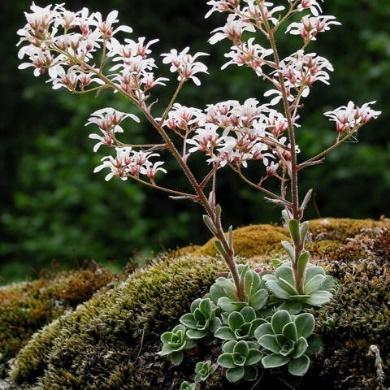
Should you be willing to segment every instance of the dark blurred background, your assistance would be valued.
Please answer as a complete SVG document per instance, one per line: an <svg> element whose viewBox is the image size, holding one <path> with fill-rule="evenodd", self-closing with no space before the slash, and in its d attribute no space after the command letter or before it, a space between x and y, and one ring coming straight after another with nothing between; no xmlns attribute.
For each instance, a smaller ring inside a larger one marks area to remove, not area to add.
<svg viewBox="0 0 390 390"><path fill-rule="evenodd" d="M87 258L119 267L131 259L138 259L153 250L158 251L191 243L202 243L209 237L202 224L200 210L194 205L170 200L164 195L128 182L104 182L104 176L91 173L101 157L91 152L92 143L84 124L92 111L107 106L127 110L127 102L107 92L98 96L74 96L64 91L53 91L43 78L35 79L29 71L17 71L16 30L25 24L23 14L31 4L26 0L1 0L1 88L0 197L0 283L26 278L49 266L76 266ZM390 93L390 0L332 0L325 3L326 13L335 15L344 24L321 36L311 49L328 58L336 68L330 86L316 85L302 115L305 124L299 131L299 143L303 152L300 158L313 155L335 139L335 131L321 113L353 100L358 104L377 99L377 107L384 114L360 133L358 145L350 143L340 148L329 157L326 164L306 170L302 176L302 191L314 186L316 193L306 217L331 216L362 218L378 218L388 212L390 188L390 160L388 132ZM206 104L228 99L261 98L265 87L251 72L233 67L223 72L219 70L224 61L223 54L228 47L227 42L211 47L207 44L210 31L224 22L221 14L205 20L206 1L160 0L68 0L67 7L75 11L84 6L106 13L113 9L120 11L121 22L134 27L135 35L161 39L154 49L155 56L173 47L181 49L188 45L195 51L207 51L213 55L207 59L211 75L203 78L202 88L186 87L179 100L182 104L202 107ZM220 181L220 198L227 211L225 222L237 226L252 223L280 222L280 211L266 204L259 193L254 192L226 170ZM150 141L152 130L146 123L130 130L127 136L133 141ZM282 49L286 54L297 48L298 40L281 34ZM178 170L172 165L166 184L178 183ZM156 88L163 106L170 88ZM37 0L37 4L42 6L50 3Z"/></svg>

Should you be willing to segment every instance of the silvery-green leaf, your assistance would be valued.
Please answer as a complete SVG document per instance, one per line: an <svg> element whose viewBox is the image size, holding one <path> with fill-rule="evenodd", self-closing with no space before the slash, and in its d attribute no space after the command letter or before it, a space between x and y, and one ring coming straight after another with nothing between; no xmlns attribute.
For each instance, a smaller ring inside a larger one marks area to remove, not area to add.
<svg viewBox="0 0 390 390"><path fill-rule="evenodd" d="M270 323L265 323L263 324L262 324L258 327L257 328L254 333L255 338L258 340L263 336L266 335L273 335L273 331L272 327Z"/></svg>
<svg viewBox="0 0 390 390"><path fill-rule="evenodd" d="M234 346L235 346L237 342L233 340L232 340L223 344L222 349L223 352L226 353L233 353Z"/></svg>
<svg viewBox="0 0 390 390"><path fill-rule="evenodd" d="M179 351L180 352L173 352L169 357L173 365L180 365L183 360L184 354L183 356L183 352Z"/></svg>
<svg viewBox="0 0 390 390"><path fill-rule="evenodd" d="M277 336L268 334L259 338L258 341L259 345L268 350L272 352L277 353L279 352L281 347L278 342L276 337Z"/></svg>
<svg viewBox="0 0 390 390"><path fill-rule="evenodd" d="M233 312L229 315L228 319L229 327L233 330L239 329L245 322L245 320L241 313L237 312Z"/></svg>
<svg viewBox="0 0 390 390"><path fill-rule="evenodd" d="M305 375L309 368L310 364L310 360L308 356L304 355L300 357L301 358L291 360L289 363L288 368L288 372L292 375L297 376L301 376Z"/></svg>
<svg viewBox="0 0 390 390"><path fill-rule="evenodd" d="M306 239L306 236L308 232L309 228L309 223L310 222L306 221L300 224L300 232L302 243L304 243Z"/></svg>
<svg viewBox="0 0 390 390"><path fill-rule="evenodd" d="M316 275L310 279L307 280L304 285L304 290L305 294L309 295L314 292L319 290L325 279L325 276L319 274L317 275Z"/></svg>
<svg viewBox="0 0 390 390"><path fill-rule="evenodd" d="M239 341L234 347L233 349L233 353L237 353L242 355L246 357L248 356L249 350L247 343L244 341Z"/></svg>
<svg viewBox="0 0 390 390"><path fill-rule="evenodd" d="M283 289L275 280L267 280L266 283L267 288L278 298L281 299L288 299L290 298L290 294Z"/></svg>
<svg viewBox="0 0 390 390"><path fill-rule="evenodd" d="M307 267L305 273L305 280L309 280L313 277L319 274L325 276L325 272L323 268L319 266L315 266L312 265L308 266Z"/></svg>
<svg viewBox="0 0 390 390"><path fill-rule="evenodd" d="M308 251L303 251L299 257L297 267L298 271L302 274L304 274L304 271L307 266L308 263L310 258L310 255Z"/></svg>
<svg viewBox="0 0 390 390"><path fill-rule="evenodd" d="M300 224L298 220L292 219L288 222L289 231L294 243L298 244L301 242L300 229Z"/></svg>
<svg viewBox="0 0 390 390"><path fill-rule="evenodd" d="M240 380L244 377L245 372L244 367L236 367L234 368L229 368L226 372L226 377L230 383L231 382L234 383Z"/></svg>
<svg viewBox="0 0 390 390"><path fill-rule="evenodd" d="M277 268L274 273L277 279L282 278L286 281L291 285L293 286L295 285L295 281L294 274L292 268L290 264L286 264L282 266Z"/></svg>
<svg viewBox="0 0 390 390"><path fill-rule="evenodd" d="M243 317L245 321L245 322L249 322L253 321L256 317L256 313L252 306L245 306L240 312Z"/></svg>
<svg viewBox="0 0 390 390"><path fill-rule="evenodd" d="M313 354L319 353L322 347L323 347L323 343L321 337L317 335L313 335L311 336L310 336L308 340L307 339L309 345L307 349L306 354L310 355Z"/></svg>
<svg viewBox="0 0 390 390"><path fill-rule="evenodd" d="M256 367L245 367L245 369L244 380L249 381L254 381L256 380L258 375L258 371Z"/></svg>
<svg viewBox="0 0 390 390"><path fill-rule="evenodd" d="M199 310L201 310L204 315L208 318L210 317L212 313L212 309L211 302L210 300L206 298L207 299L202 299L199 305Z"/></svg>
<svg viewBox="0 0 390 390"><path fill-rule="evenodd" d="M197 328L197 324L195 319L194 318L193 314L189 313L185 314L180 318L180 323L181 323L188 328L192 329L196 329Z"/></svg>
<svg viewBox="0 0 390 390"><path fill-rule="evenodd" d="M187 334L187 337L193 340L196 340L204 338L207 334L207 333L208 332L194 329L189 329L186 334Z"/></svg>
<svg viewBox="0 0 390 390"><path fill-rule="evenodd" d="M269 295L267 290L265 289L259 289L255 294L250 297L249 302L249 303L254 309L259 310L264 307L267 302L268 296Z"/></svg>
<svg viewBox="0 0 390 390"><path fill-rule="evenodd" d="M282 334L282 333L284 326L292 321L289 312L284 310L280 310L282 311L278 311L272 316L271 321L271 325L273 330L275 334Z"/></svg>
<svg viewBox="0 0 390 390"><path fill-rule="evenodd" d="M218 328L214 334L215 337L224 340L234 340L235 338L233 331L228 327L227 326L223 326L219 328Z"/></svg>
<svg viewBox="0 0 390 390"><path fill-rule="evenodd" d="M328 275L327 275L320 289L322 290L331 291L335 288L335 279L332 277Z"/></svg>
<svg viewBox="0 0 390 390"><path fill-rule="evenodd" d="M286 241L282 241L281 243L284 249L285 249L291 260L291 261L295 261L295 253L294 248L291 244L290 242Z"/></svg>
<svg viewBox="0 0 390 390"><path fill-rule="evenodd" d="M297 314L301 312L303 307L302 303L293 301L288 301L286 302L285 302L278 307L278 310L286 310L291 314Z"/></svg>
<svg viewBox="0 0 390 390"><path fill-rule="evenodd" d="M227 312L231 312L240 310L241 309L247 305L247 303L245 302L234 301L227 297L223 297L219 298L217 303L219 307L223 310Z"/></svg>
<svg viewBox="0 0 390 390"><path fill-rule="evenodd" d="M304 337L300 337L296 343L294 353L292 357L295 359L301 357L306 351L308 347L308 343L306 339Z"/></svg>
<svg viewBox="0 0 390 390"><path fill-rule="evenodd" d="M315 320L313 315L309 313L303 313L298 315L297 315L294 320L297 330L298 334L298 338L302 336L307 339L314 332L315 324Z"/></svg>
<svg viewBox="0 0 390 390"><path fill-rule="evenodd" d="M265 369L275 368L280 367L288 363L289 359L288 357L273 353L273 354L266 356L262 359L262 363Z"/></svg>
<svg viewBox="0 0 390 390"><path fill-rule="evenodd" d="M309 298L307 298L306 303L310 305L319 307L329 302L332 297L331 293L327 291L317 291L309 296Z"/></svg>
<svg viewBox="0 0 390 390"><path fill-rule="evenodd" d="M255 349L250 349L245 364L248 366L257 364L261 360L262 356L261 352L259 350Z"/></svg>
<svg viewBox="0 0 390 390"><path fill-rule="evenodd" d="M295 296L293 295L298 295L298 292L295 287L284 279L283 278L279 278L278 281L279 286L284 290L290 295Z"/></svg>
<svg viewBox="0 0 390 390"><path fill-rule="evenodd" d="M295 342L298 338L298 335L296 327L294 322L290 322L283 327L282 333L286 338Z"/></svg>
<svg viewBox="0 0 390 390"><path fill-rule="evenodd" d="M233 355L230 353L224 353L219 356L217 361L218 365L224 368L234 368L235 366L235 365L233 361Z"/></svg>

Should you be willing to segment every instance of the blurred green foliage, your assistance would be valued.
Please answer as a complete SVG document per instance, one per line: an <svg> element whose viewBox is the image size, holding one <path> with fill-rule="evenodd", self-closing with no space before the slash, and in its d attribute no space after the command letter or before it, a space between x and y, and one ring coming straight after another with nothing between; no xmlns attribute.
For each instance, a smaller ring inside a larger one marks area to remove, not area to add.
<svg viewBox="0 0 390 390"><path fill-rule="evenodd" d="M90 113L99 107L110 106L128 110L127 102L107 92L99 96L73 96L65 92L52 91L41 79L34 79L30 72L17 70L16 30L24 24L23 13L31 3L27 0L7 1L1 3L2 34L0 83L3 91L0 154L0 194L2 206L0 220L0 275L4 281L23 277L56 259L65 265L88 257L99 261L110 260L121 265L131 257L152 249L159 250L191 242L200 243L208 237L202 225L197 206L169 200L166 196L140 187L130 182L104 182L103 175L95 175L91 172L101 156L93 154L85 123ZM303 111L304 126L299 130L299 143L303 151L301 158L315 154L334 140L335 131L322 115L324 111L346 103L350 99L360 103L377 99L377 108L383 111L381 118L364 129L359 136L359 144L348 144L334 152L323 166L310 168L302 174L302 189L316 188L316 196L307 216L378 217L387 212L390 192L390 149L387 126L389 122L390 82L390 2L381 0L334 0L324 4L327 13L336 15L343 25L320 37L311 49L330 59L335 68L331 86L316 86ZM224 22L221 15L205 20L206 1L184 2L180 0L111 0L79 1L67 1L68 8L75 9L85 6L107 13L111 9L119 9L121 22L133 26L136 35L162 40L154 48L156 55L173 47L182 48L189 45L194 49L209 52L210 77L204 78L201 90L188 86L178 100L183 104L199 106L227 99L243 99L254 96L261 97L265 87L250 71L231 67L225 72L219 72L228 43L210 47L207 43L210 31ZM221 174L220 198L226 209L226 223L237 226L254 222L278 222L279 210L266 205L259 193L253 192L228 171ZM155 140L152 130L145 124L129 130L127 137L133 141ZM286 54L297 48L298 41L281 33L282 51ZM173 166L165 179L167 184L185 188L186 182L178 180L177 168ZM156 96L159 100L155 114L163 107L173 86L160 89ZM201 163L194 163L200 175L204 168ZM249 168L249 174L257 176L255 168ZM239 199L234 198L232 188L240 195ZM38 1L38 5L47 5L49 1Z"/></svg>

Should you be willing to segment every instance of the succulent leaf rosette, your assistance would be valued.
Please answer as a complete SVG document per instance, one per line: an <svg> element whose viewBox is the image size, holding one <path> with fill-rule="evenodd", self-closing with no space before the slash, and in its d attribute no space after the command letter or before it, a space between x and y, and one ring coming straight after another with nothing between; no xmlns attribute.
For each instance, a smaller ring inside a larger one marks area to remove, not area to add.
<svg viewBox="0 0 390 390"><path fill-rule="evenodd" d="M265 321L264 319L258 318L254 309L250 306L246 306L239 312L233 312L228 315L226 323L218 328L213 335L217 338L228 341L229 340L238 340L236 341L252 339L254 336L254 332L257 327Z"/></svg>
<svg viewBox="0 0 390 390"><path fill-rule="evenodd" d="M184 314L180 319L180 323L187 328L187 338L195 340L202 339L214 331L220 324L220 320L215 316L215 312L217 308L209 298L202 299L198 298L191 305L191 313Z"/></svg>
<svg viewBox="0 0 390 390"><path fill-rule="evenodd" d="M172 331L164 332L161 336L161 340L163 344L162 350L158 354L161 356L168 356L174 365L178 365L182 362L184 355L184 350L190 349L195 346L195 342L187 337L186 333L186 329L183 325L179 324Z"/></svg>
<svg viewBox="0 0 390 390"><path fill-rule="evenodd" d="M191 383L187 381L184 381L181 383L180 390L194 390L196 389L196 385L195 383Z"/></svg>
<svg viewBox="0 0 390 390"><path fill-rule="evenodd" d="M195 367L195 382L197 383L201 382L205 382L209 377L211 375L215 372L216 368L217 368L215 364L214 366L209 359L208 361L198 362Z"/></svg>
<svg viewBox="0 0 390 390"><path fill-rule="evenodd" d="M288 371L291 375L298 376L304 376L310 365L310 359L308 354L313 352L318 340L313 334L315 326L315 321L313 315L308 313L303 313L293 317L287 310L280 310L273 315L270 322L260 325L255 332L255 336L259 344L265 351L266 356L262 357L262 363L265 369L277 368L288 364ZM309 348L310 343L314 344Z"/></svg>
<svg viewBox="0 0 390 390"><path fill-rule="evenodd" d="M263 356L255 342L239 341L232 340L227 342L223 346L223 353L219 356L218 361L219 366L226 368L226 378L231 382L237 382L242 379L249 381L255 381L258 375L258 364L261 360Z"/></svg>
<svg viewBox="0 0 390 390"><path fill-rule="evenodd" d="M260 310L266 305L269 294L268 293L265 283L257 272L251 269L246 265L238 265L238 270L243 286L245 297L245 301L240 301L237 297L237 291L230 273L227 278L223 277L218 278L215 283L211 286L209 296L222 310L229 313L235 311L240 311L244 306L249 306L256 310Z"/></svg>
<svg viewBox="0 0 390 390"><path fill-rule="evenodd" d="M284 263L276 269L274 273L264 275L263 278L267 287L276 298L286 301L301 303L303 306L306 305L319 307L329 302L332 296L332 291L334 288L334 281L332 277L325 274L324 268L308 264L304 273L303 294L299 294L296 287L294 274L291 263Z"/></svg>

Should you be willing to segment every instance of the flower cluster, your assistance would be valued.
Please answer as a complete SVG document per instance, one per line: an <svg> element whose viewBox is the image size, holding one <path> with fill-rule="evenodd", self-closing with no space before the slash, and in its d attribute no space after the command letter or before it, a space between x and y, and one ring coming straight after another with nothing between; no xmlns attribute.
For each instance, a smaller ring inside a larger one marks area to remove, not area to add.
<svg viewBox="0 0 390 390"><path fill-rule="evenodd" d="M326 112L324 115L330 118L330 120L336 122L336 130L340 133L355 131L360 127L373 119L376 119L381 113L380 111L376 111L371 108L370 105L375 104L375 101L363 104L361 107L356 106L353 102L350 101L347 106L343 106L336 109L332 111Z"/></svg>
<svg viewBox="0 0 390 390"><path fill-rule="evenodd" d="M195 61L200 57L209 55L206 53L199 52L194 55L189 54L189 46L180 52L173 48L169 53L162 54L163 59L163 63L170 64L170 72L178 74L178 81L183 82L190 79L198 86L202 84L196 74L201 73L208 73L207 66L199 61Z"/></svg>
<svg viewBox="0 0 390 390"><path fill-rule="evenodd" d="M136 151L129 147L115 147L116 156L107 156L102 158L102 164L95 168L94 173L99 172L104 169L108 169L109 172L104 179L107 181L116 176L122 180L126 180L130 177L138 178L141 175L143 175L153 182L156 175L159 171L166 173L167 171L161 166L165 163L161 161L153 162L149 160L153 157L159 157L159 154L150 152Z"/></svg>
<svg viewBox="0 0 390 390"><path fill-rule="evenodd" d="M123 133L124 131L120 125L126 118L130 118L138 123L140 122L139 118L133 114L121 112L116 110L112 108L103 108L91 114L89 121L85 124L88 125L93 124L97 125L101 133L102 134L97 134L93 133L89 135L89 139L93 139L98 141L95 145L93 149L95 153L101 147L99 146L105 145L110 147L115 146L117 142L115 136L116 133Z"/></svg>
<svg viewBox="0 0 390 390"><path fill-rule="evenodd" d="M243 104L233 100L218 103L214 105L208 105L203 116L199 122L203 124L196 130L194 135L186 141L191 147L188 152L193 153L199 151L204 153L208 158L208 162L220 167L230 164L236 167L241 165L246 167L249 160L261 160L266 167L272 166L273 172L280 164L271 163L271 160L277 159L284 150L286 138L282 136L287 128L287 121L280 113L266 105L260 105L256 99L251 98L246 100Z"/></svg>
<svg viewBox="0 0 390 390"><path fill-rule="evenodd" d="M289 101L293 103L297 96L305 98L309 95L310 89L315 82L319 81L328 85L330 77L328 72L332 72L334 70L332 64L326 59L314 53L305 54L303 50L302 49L281 61L279 69L275 74L274 84L277 86L277 89L272 89L266 92L264 96L270 96L275 95L271 102L271 105L278 104L282 98L282 94L278 77L279 73L284 78L284 85L287 91Z"/></svg>
<svg viewBox="0 0 390 390"><path fill-rule="evenodd" d="M306 16L302 18L301 22L291 23L285 32L287 32L293 35L300 35L305 42L316 40L317 35L320 33L325 32L330 30L330 26L335 25L340 25L342 24L334 19L337 19L333 16L327 16L316 16L312 17Z"/></svg>
<svg viewBox="0 0 390 390"><path fill-rule="evenodd" d="M159 40L152 40L148 43L143 36L135 40L126 38L122 43L116 38L119 32L130 34L133 30L128 26L118 25L118 11L111 11L105 19L99 12L91 13L86 7L77 12L71 12L62 5L39 7L33 3L31 7L31 13L26 13L27 24L18 31L21 47L18 54L20 59L27 57L27 61L19 65L21 69L33 67L35 77L47 73L55 89L64 87L71 91L83 91L94 83L103 87L109 86L126 94L136 102L141 103L149 97L151 89L158 85L164 85L168 79L155 76L154 71L157 66L154 58L150 57L151 53L150 47ZM199 73L207 73L207 67L196 59L205 53L189 54L187 48L178 54L174 49L170 55L164 54L164 63L171 63L171 70L179 73L179 80L185 81L191 78L198 86L201 82L195 75ZM111 63L110 78L104 76L103 71L109 59Z"/></svg>

